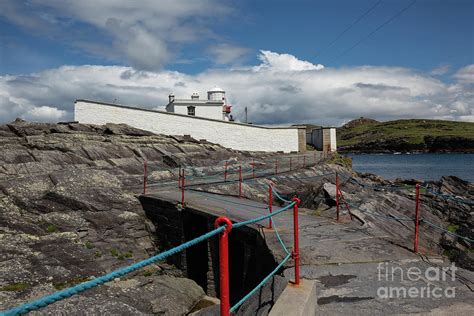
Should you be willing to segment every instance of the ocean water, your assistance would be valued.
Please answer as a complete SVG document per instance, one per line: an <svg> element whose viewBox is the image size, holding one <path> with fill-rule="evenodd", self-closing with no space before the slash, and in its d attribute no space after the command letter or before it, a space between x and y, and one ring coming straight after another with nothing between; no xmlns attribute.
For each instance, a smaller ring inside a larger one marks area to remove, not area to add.
<svg viewBox="0 0 474 316"><path fill-rule="evenodd" d="M367 172L379 175L387 179L403 178L408 179L433 180L437 180L444 176L453 175L470 182L474 182L474 154L442 153L439 154L425 153L419 154L348 154L344 155L353 158L353 170L360 172Z"/></svg>

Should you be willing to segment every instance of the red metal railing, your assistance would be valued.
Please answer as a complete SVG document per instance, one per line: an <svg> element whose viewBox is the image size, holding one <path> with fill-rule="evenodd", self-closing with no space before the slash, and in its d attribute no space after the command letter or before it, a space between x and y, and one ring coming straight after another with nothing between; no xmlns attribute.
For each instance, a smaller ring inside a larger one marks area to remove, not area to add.
<svg viewBox="0 0 474 316"><path fill-rule="evenodd" d="M293 251L292 256L294 260L295 278L294 284L299 286L300 282L300 276L299 255L299 238L298 217L298 208L301 201L299 198L295 197L291 201L296 202L293 207L293 212L294 234L294 247Z"/></svg>
<svg viewBox="0 0 474 316"><path fill-rule="evenodd" d="M336 173L336 213L336 221L339 222L340 216L339 196L339 179L337 171Z"/></svg>
<svg viewBox="0 0 474 316"><path fill-rule="evenodd" d="M230 316L230 303L229 280L229 262L228 239L228 235L232 228L232 222L226 217L218 217L215 222L215 228L218 228L222 224L226 225L226 229L219 235L219 256L220 280L219 284L220 292L220 315L225 316Z"/></svg>

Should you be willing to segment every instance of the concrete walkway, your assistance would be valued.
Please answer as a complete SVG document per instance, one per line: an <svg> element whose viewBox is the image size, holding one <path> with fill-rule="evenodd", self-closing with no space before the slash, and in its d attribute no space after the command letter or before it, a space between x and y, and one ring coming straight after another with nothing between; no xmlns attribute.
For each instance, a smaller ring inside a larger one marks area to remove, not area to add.
<svg viewBox="0 0 474 316"><path fill-rule="evenodd" d="M300 253L302 278L317 281L317 290L316 315L345 314L360 315L394 313L398 314L415 313L426 313L443 314L448 311L463 313L467 312L474 313L473 298L474 274L466 270L457 269L454 280L435 281L427 278L424 274L427 270L449 267L450 263L440 258L428 258L413 254L410 250L399 246L375 227L365 227L358 221L350 221L346 215L341 223L334 222L335 210L331 209L317 216L311 214L312 210L300 209L299 223L300 235ZM235 222L251 219L268 213L266 204L239 198L208 193L185 190L185 204L194 209L217 216L226 216ZM292 209L273 217L284 242L291 252L293 246L293 228ZM273 230L266 228L268 220L250 226L260 231L277 260L281 260L285 254ZM176 188L168 187L147 195L160 199L176 203L181 200L181 192ZM415 290L411 290L412 297L401 292L414 288L419 290L426 287L439 288L436 292L443 292L442 297L421 297L413 294ZM289 259L285 266L285 274L288 279L293 279L293 260ZM395 288L401 293L395 297L386 298L382 295L385 289ZM408 278L407 271L420 271L423 275L416 280ZM450 297L443 291L454 286L456 291L455 297ZM274 212L281 206L273 205Z"/></svg>

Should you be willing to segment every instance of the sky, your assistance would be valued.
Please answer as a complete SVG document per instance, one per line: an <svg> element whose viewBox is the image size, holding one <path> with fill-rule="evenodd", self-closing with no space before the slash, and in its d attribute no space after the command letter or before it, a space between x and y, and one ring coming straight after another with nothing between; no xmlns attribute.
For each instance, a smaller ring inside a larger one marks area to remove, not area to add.
<svg viewBox="0 0 474 316"><path fill-rule="evenodd" d="M73 120L73 104L76 99L85 99L158 109L163 109L170 92L181 98L188 98L194 91L205 97L207 90L217 85L225 90L235 118L243 119L244 107L248 108L249 120L257 124L280 125L300 123L309 123L338 126L360 116L383 120L407 118L423 118L474 121L474 0L347 0L289 1L145 0L139 1L117 0L1 0L0 5L0 123L10 122L18 117L32 121L52 122Z"/></svg>

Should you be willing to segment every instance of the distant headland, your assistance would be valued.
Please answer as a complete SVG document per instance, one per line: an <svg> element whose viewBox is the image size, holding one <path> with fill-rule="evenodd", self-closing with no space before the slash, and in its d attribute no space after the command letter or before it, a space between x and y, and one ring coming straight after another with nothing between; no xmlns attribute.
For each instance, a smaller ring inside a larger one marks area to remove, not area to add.
<svg viewBox="0 0 474 316"><path fill-rule="evenodd" d="M362 117L351 121L337 129L337 138L338 150L344 152L387 153L400 152L474 152L474 123L466 122L437 120L421 119L407 119L381 122L371 119Z"/></svg>

